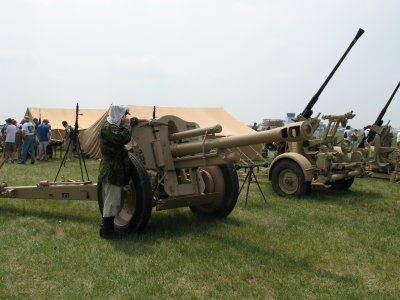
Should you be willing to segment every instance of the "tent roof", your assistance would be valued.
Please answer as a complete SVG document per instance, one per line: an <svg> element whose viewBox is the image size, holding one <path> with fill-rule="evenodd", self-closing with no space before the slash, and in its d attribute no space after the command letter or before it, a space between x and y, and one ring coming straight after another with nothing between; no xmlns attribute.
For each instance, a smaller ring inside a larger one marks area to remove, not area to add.
<svg viewBox="0 0 400 300"><path fill-rule="evenodd" d="M240 122L234 118L222 108L206 108L160 107L156 107L156 118L167 115L175 115L187 121L193 121L199 124L200 127L206 127L219 124L223 127L222 135L230 135L250 132L254 131L243 123ZM28 107L25 114L32 118L40 116L42 120L45 118L49 120L53 129L64 129L61 123L65 120L72 126L75 124L76 110L71 108L58 108ZM109 109L79 109L78 121L79 129L85 129L91 126L103 117ZM137 116L138 118L151 119L153 112L153 106L148 106L128 105L132 116Z"/></svg>
<svg viewBox="0 0 400 300"><path fill-rule="evenodd" d="M221 135L233 135L235 134L255 132L245 124L240 122L229 114L224 108L192 108L184 107L186 108L178 107L156 107L156 118L158 118L167 115L174 115L186 121L192 121L198 123L200 127L206 127L220 124L223 129ZM150 119L152 118L153 110L153 106L145 106L129 105L131 115L139 118Z"/></svg>
<svg viewBox="0 0 400 300"><path fill-rule="evenodd" d="M205 108L173 107L156 107L156 119L166 115L174 115L186 121L195 122L201 127L207 127L219 124L223 127L220 135L226 136L254 132L253 130L233 117L222 108ZM108 114L108 109L80 109L78 119L79 129L81 130L80 139L82 148L94 158L100 157L98 137L98 133ZM35 117L43 119L45 118L49 120L54 134L54 138L62 140L64 129L61 122L65 120L72 126L75 124L76 112L75 108L46 108L28 107L25 114L31 118ZM131 116L135 116L141 119L152 119L153 113L153 106L148 106L128 105L130 110ZM249 147L250 151L244 151L245 147L241 147L242 153L247 152L252 157L261 153L261 145Z"/></svg>
<svg viewBox="0 0 400 300"><path fill-rule="evenodd" d="M156 107L156 119L166 115L173 115L190 122L195 122L201 127L207 127L219 124L222 126L222 132L219 134L226 136L254 132L251 128L235 119L222 108L188 108L166 107ZM105 110L103 112L103 116L97 120L80 135L80 139L82 147L91 157L96 158L100 157L98 134L109 113ZM129 105L129 109L132 117L134 116L143 119L152 119L153 111L153 106L145 106ZM262 145L257 145L249 146L247 151L245 146L240 148L242 152L249 157L255 158L260 153Z"/></svg>

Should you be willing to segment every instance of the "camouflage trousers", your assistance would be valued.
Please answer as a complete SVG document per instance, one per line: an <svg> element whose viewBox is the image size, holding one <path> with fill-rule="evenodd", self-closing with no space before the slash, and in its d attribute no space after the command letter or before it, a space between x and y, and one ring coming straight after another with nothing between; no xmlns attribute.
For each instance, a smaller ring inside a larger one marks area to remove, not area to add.
<svg viewBox="0 0 400 300"><path fill-rule="evenodd" d="M109 217L115 216L120 212L121 208L121 206L122 186L119 186L113 185L109 183L104 183L105 201L104 199L103 216L104 218Z"/></svg>

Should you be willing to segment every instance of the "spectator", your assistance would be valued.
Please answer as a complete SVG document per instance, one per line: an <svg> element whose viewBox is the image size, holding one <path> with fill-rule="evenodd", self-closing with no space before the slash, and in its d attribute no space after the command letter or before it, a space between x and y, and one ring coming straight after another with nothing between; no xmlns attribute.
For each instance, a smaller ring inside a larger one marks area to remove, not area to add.
<svg viewBox="0 0 400 300"><path fill-rule="evenodd" d="M42 160L47 161L48 159L47 151L47 147L50 141L50 132L49 123L48 119L44 119L42 123L38 125L37 130L37 135L39 140L38 153L39 160L44 161Z"/></svg>
<svg viewBox="0 0 400 300"><path fill-rule="evenodd" d="M351 133L350 137L351 135L351 141L353 145L354 148L357 148L358 146L359 141L358 140L359 136L358 138L358 130L356 129Z"/></svg>
<svg viewBox="0 0 400 300"><path fill-rule="evenodd" d="M397 141L396 139L397 143L397 146L400 147L400 130L399 128L397 135Z"/></svg>
<svg viewBox="0 0 400 300"><path fill-rule="evenodd" d="M23 121L22 128L22 137L23 141L22 150L21 160L17 163L21 164L25 164L27 159L28 152L29 152L31 160L31 164L35 164L35 151L34 147L35 139L35 132L34 125L30 121L29 117L25 117Z"/></svg>
<svg viewBox="0 0 400 300"><path fill-rule="evenodd" d="M12 123L12 119L8 118L6 121L7 126L5 132L6 132L5 147L5 160L11 163L15 162L14 161L15 143L16 130L16 126Z"/></svg>
<svg viewBox="0 0 400 300"><path fill-rule="evenodd" d="M38 156L39 151L38 150L39 140L37 134L37 129L38 127L41 123L41 118L38 120L36 117L32 119L32 123L34 127L35 132L34 147L34 148L36 155L38 155L37 159L39 159L39 154Z"/></svg>
<svg viewBox="0 0 400 300"><path fill-rule="evenodd" d="M351 141L351 128L350 126L346 126L346 128L344 132L344 139Z"/></svg>
<svg viewBox="0 0 400 300"><path fill-rule="evenodd" d="M52 135L51 124L48 124L49 130L49 142L46 148L46 153L49 158L52 158L53 156L52 138Z"/></svg>
<svg viewBox="0 0 400 300"><path fill-rule="evenodd" d="M64 151L68 151L67 156L68 154L66 161L68 161L72 160L73 156L73 149L74 145L72 145L71 135L73 134L73 130L71 126L69 125L68 125L67 121L62 121L62 124L65 129L65 132L63 140L63 147Z"/></svg>
<svg viewBox="0 0 400 300"><path fill-rule="evenodd" d="M22 142L23 142L22 137L22 133L21 128L22 128L21 124L17 126L15 141L15 148L16 156L13 156L19 161L21 160Z"/></svg>
<svg viewBox="0 0 400 300"><path fill-rule="evenodd" d="M365 138L367 138L369 133L371 129L371 125L368 125L364 127L363 138L367 139Z"/></svg>
<svg viewBox="0 0 400 300"><path fill-rule="evenodd" d="M320 129L319 128L315 130L314 135L315 139L319 139L320 137Z"/></svg>
<svg viewBox="0 0 400 300"><path fill-rule="evenodd" d="M5 141L6 135L6 133L7 121L3 126L1 130L1 140L4 141Z"/></svg>
<svg viewBox="0 0 400 300"><path fill-rule="evenodd" d="M7 124L6 122L1 129L1 132L0 141L2 148L3 152L3 156L5 159L5 152L4 148L5 148L6 130Z"/></svg>

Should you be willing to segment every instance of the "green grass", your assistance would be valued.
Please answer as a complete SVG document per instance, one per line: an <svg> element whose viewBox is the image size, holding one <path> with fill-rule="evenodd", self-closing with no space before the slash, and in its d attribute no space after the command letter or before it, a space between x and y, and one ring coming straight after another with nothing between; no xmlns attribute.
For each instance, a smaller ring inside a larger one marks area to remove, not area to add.
<svg viewBox="0 0 400 300"><path fill-rule="evenodd" d="M357 179L348 192L339 192L323 189L313 190L310 196L300 199L275 197L269 182L259 173L263 191L267 199L265 204L255 183L251 184L247 206L245 206L245 186L234 210L226 219L210 219L197 217L186 208L153 213L144 234L111 241L99 239L98 232L100 217L96 202L43 200L0 199L0 299L26 298L33 299L84 299L89 298L124 299L297 299L301 298L336 299L398 299L400 295L398 280L400 276L400 185L377 179ZM30 165L5 165L0 171L0 179L5 180L11 185L33 185L44 179L54 180L60 161ZM79 165L75 162L62 169L59 176L80 179ZM97 177L98 161L87 160L91 180Z"/></svg>

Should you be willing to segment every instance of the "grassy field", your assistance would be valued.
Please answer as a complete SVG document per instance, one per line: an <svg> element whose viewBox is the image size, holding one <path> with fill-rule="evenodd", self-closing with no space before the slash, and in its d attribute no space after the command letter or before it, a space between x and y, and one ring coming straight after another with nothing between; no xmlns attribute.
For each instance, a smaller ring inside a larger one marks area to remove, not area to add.
<svg viewBox="0 0 400 300"><path fill-rule="evenodd" d="M154 212L144 233L119 240L106 241L98 237L100 218L96 202L11 199L0 199L0 299L26 298L31 299L206 299L361 299L400 299L400 186L383 180L358 178L348 192L337 192L324 189L314 190L310 196L300 199L281 198L274 195L270 185L261 172L258 177L267 200L265 204L255 183L251 184L248 202L245 207L245 189L240 196L237 206L228 218L219 220L196 217L186 208L160 212ZM5 165L0 171L0 179L5 180L11 185L33 185L44 179L54 180L60 162L60 160L32 165ZM59 176L80 179L80 173L77 161L62 168ZM98 161L88 160L87 165L92 180L97 177Z"/></svg>

